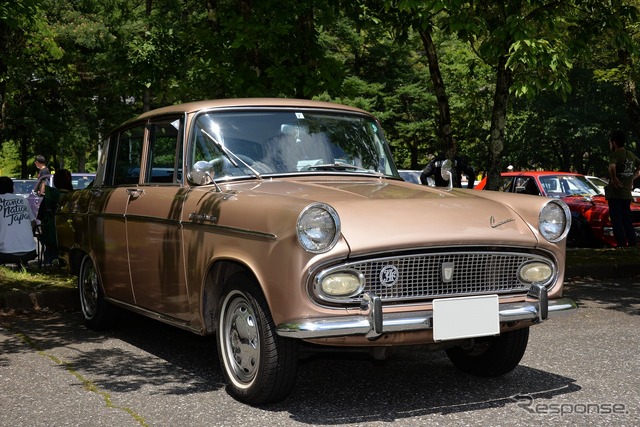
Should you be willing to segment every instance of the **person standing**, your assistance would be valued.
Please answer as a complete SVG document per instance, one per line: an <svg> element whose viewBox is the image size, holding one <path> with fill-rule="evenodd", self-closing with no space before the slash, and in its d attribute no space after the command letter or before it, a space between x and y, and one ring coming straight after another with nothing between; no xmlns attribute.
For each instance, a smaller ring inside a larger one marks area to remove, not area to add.
<svg viewBox="0 0 640 427"><path fill-rule="evenodd" d="M615 240L618 247L631 247L636 246L636 237L631 215L630 203L633 199L631 193L633 180L640 175L640 160L630 151L625 148L626 140L624 132L617 130L610 134L609 143L610 151L608 172L609 183L605 188L605 197L608 203L610 216Z"/></svg>
<svg viewBox="0 0 640 427"><path fill-rule="evenodd" d="M55 216L61 195L68 192L73 191L71 172L65 169L59 169L53 176L53 187L46 186L43 200L40 206L37 214L37 218L40 222L42 228L41 233L41 241L45 247L44 256L44 265L54 265L58 257L58 248L57 233L55 221Z"/></svg>
<svg viewBox="0 0 640 427"><path fill-rule="evenodd" d="M448 187L449 182L442 177L441 173L441 169L444 161L447 159L445 155L440 154L428 163L420 175L420 182L424 185L428 185L428 181L427 178L432 176L437 187ZM475 173L473 168L461 156L455 156L452 163L453 169L453 187L462 188L462 174L466 175L468 180L467 187L469 190L474 188Z"/></svg>
<svg viewBox="0 0 640 427"><path fill-rule="evenodd" d="M46 183L45 176L50 175L50 171L46 164L46 160L43 155L36 155L34 163L38 171L37 177L38 181L36 191L38 195L43 196L45 191Z"/></svg>
<svg viewBox="0 0 640 427"><path fill-rule="evenodd" d="M46 160L44 156L42 155L36 155L35 158L35 165L38 170L38 174L37 177L38 179L45 175L49 175L50 171L46 165Z"/></svg>
<svg viewBox="0 0 640 427"><path fill-rule="evenodd" d="M37 258L36 247L33 232L35 225L35 217L30 207L25 198L13 194L14 189L13 180L3 175L0 179L0 264L11 263L19 264L26 267L27 261Z"/></svg>

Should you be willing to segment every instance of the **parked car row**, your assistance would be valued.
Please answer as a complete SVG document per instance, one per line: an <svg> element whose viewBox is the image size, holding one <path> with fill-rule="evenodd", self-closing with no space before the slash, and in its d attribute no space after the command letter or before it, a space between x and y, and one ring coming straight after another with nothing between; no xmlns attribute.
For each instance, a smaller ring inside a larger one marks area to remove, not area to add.
<svg viewBox="0 0 640 427"><path fill-rule="evenodd" d="M571 229L568 238L568 245L576 247L616 246L610 219L608 204L604 196L604 191L601 185L606 185L606 181L593 177L589 177L576 173L529 171L523 172L506 172L501 174L501 179L497 191L549 197L563 200L570 209L572 217ZM631 206L633 223L637 234L640 239L640 203L632 202ZM486 179L476 188L480 190L485 187Z"/></svg>
<svg viewBox="0 0 640 427"><path fill-rule="evenodd" d="M106 137L93 189L73 191L63 196L57 218L59 251L78 278L79 300L86 325L96 329L106 328L117 315L116 305L200 334L216 334L219 358L229 393L243 402L258 404L282 400L291 392L297 375L298 347L301 340L324 346L369 348L380 359L393 346L422 344L434 350L445 350L454 366L467 373L493 377L510 371L519 363L527 346L529 329L555 314L576 309L575 302L562 296L566 238L572 218L562 199L519 197L513 194L437 188L404 182L398 172L379 122L365 111L343 105L292 99L238 99L188 103L147 112L115 129Z"/></svg>
<svg viewBox="0 0 640 427"><path fill-rule="evenodd" d="M43 191L43 186L54 186L53 181L54 174L47 174L38 179L14 180L14 194L18 194L27 199L33 213L37 215L44 194ZM74 190L83 189L89 186L95 178L96 173L72 173L72 185Z"/></svg>

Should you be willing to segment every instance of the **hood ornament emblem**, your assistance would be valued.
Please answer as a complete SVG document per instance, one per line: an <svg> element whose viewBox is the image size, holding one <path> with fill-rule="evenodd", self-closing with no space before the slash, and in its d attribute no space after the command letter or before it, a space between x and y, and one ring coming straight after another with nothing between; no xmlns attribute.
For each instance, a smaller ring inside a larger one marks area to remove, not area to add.
<svg viewBox="0 0 640 427"><path fill-rule="evenodd" d="M516 220L513 218L508 218L497 222L494 216L491 216L490 219L490 224L491 228L496 228L502 225L506 224L510 222L514 222Z"/></svg>

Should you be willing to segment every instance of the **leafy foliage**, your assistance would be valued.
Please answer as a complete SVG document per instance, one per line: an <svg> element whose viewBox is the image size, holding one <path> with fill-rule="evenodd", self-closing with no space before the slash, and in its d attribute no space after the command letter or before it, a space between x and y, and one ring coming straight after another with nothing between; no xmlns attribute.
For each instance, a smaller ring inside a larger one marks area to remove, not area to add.
<svg viewBox="0 0 640 427"><path fill-rule="evenodd" d="M451 117L451 130L460 153L468 157L477 169L485 172L511 164L518 168L560 169L602 174L606 137L612 129L621 128L640 137L640 106L634 90L638 75L638 0L603 2L595 0L531 0L470 2L461 0L356 0L352 1L248 0L149 0L141 3L128 0L17 0L0 4L0 132L2 173L25 177L36 172L31 162L34 154L45 154L52 167L82 171L95 169L100 141L110 129L143 110L174 103L209 98L263 96L313 98L340 102L370 110L380 118L400 168L422 169L430 156L442 151L443 124L438 113L443 98L435 95L421 32L426 30L434 42Z"/></svg>

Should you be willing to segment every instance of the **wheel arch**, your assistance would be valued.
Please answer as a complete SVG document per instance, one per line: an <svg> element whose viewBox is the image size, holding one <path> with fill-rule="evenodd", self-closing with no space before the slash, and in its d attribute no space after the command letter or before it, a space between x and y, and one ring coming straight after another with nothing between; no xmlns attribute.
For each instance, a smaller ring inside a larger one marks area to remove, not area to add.
<svg viewBox="0 0 640 427"><path fill-rule="evenodd" d="M231 281L244 275L247 281L251 281L259 292L264 296L264 292L256 275L249 266L239 261L231 259L221 259L213 263L209 269L205 278L202 296L202 313L205 331L205 334L211 334L215 332L218 326L218 309L220 300L225 290Z"/></svg>
<svg viewBox="0 0 640 427"><path fill-rule="evenodd" d="M83 250L75 248L70 251L68 257L69 264L69 268L72 274L77 276L80 272L81 265L85 256L90 256L90 254Z"/></svg>

